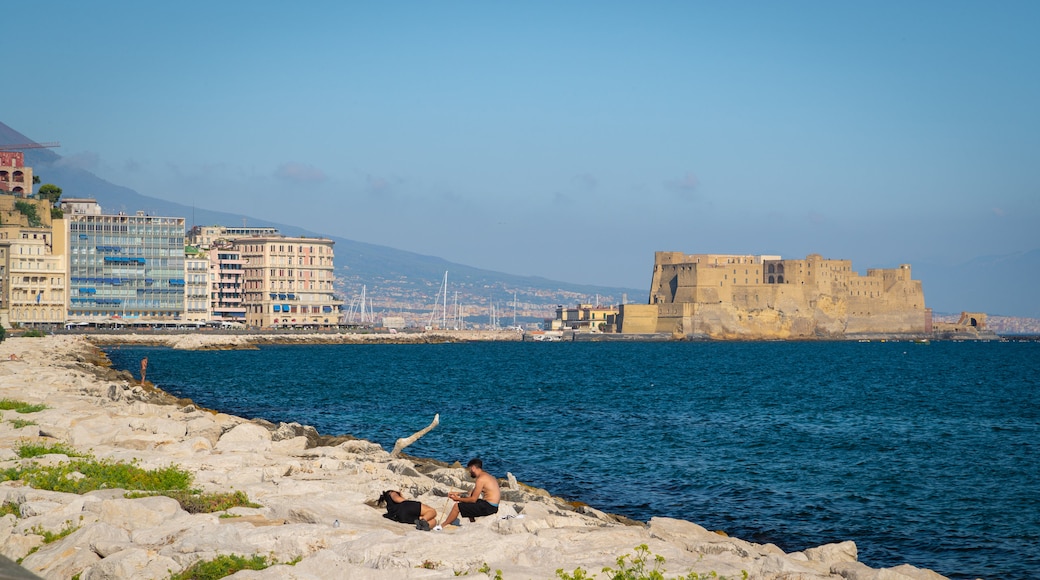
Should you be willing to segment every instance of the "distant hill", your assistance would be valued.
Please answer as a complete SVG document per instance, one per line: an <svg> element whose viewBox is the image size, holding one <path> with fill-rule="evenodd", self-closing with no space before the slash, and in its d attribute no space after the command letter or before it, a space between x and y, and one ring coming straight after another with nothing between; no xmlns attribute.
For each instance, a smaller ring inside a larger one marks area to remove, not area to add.
<svg viewBox="0 0 1040 580"><path fill-rule="evenodd" d="M618 303L626 293L629 302L643 303L648 299L648 288L618 288L577 284L479 269L439 258L329 235L336 243L337 278L347 303L365 286L376 311L409 312L431 309L445 270L449 272L450 304L456 291L468 314L487 317L487 305L493 299L503 321L512 315L511 299L515 291L523 318L529 321L548 315L553 305L583 302ZM938 312L981 311L994 315L1040 318L1040 248L1007 255L973 257L956 264L912 263L914 278L922 281L927 305ZM63 157L48 149L26 150L26 161L43 180L62 186L66 197L94 197L109 211L146 211L150 213L185 217L199 225L240 224L244 216L250 225L276 227L288 235L321 235L300 227L235 214L196 208L143 195L129 188L113 184L87 171L62 162ZM0 122L0 144L28 143L32 140ZM648 279L652 262L647 262Z"/></svg>
<svg viewBox="0 0 1040 580"><path fill-rule="evenodd" d="M554 305L581 302L619 303L626 293L630 301L646 301L648 289L619 288L577 284L486 270L451 262L440 258L314 232L298 226L283 224L246 216L198 208L143 195L132 189L111 183L86 170L63 163L60 155L48 149L25 150L26 161L45 182L54 183L63 188L63 197L87 197L96 199L107 212L143 210L153 215L182 216L198 225L238 225L246 217L250 226L276 227L284 234L329 237L335 241L338 285L347 303L365 286L374 310L390 313L416 313L431 309L445 272L449 272L449 307L456 291L470 317L486 317L489 302L494 301L503 324L511 323L513 294L516 293L520 320L533 321L549 315ZM31 139L0 123L0 144L29 143Z"/></svg>

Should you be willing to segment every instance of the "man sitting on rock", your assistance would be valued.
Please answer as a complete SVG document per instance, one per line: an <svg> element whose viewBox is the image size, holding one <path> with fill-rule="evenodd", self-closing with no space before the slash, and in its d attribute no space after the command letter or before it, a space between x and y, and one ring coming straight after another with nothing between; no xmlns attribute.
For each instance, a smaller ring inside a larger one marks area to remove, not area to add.
<svg viewBox="0 0 1040 580"><path fill-rule="evenodd" d="M482 469L482 463L480 459L474 458L467 465L468 474L475 480L475 485L469 495L464 497L454 492L448 494L448 498L456 502L442 525L461 525L460 516L471 519L494 514L498 512L501 494L498 482L494 477ZM440 524L433 529L441 529Z"/></svg>

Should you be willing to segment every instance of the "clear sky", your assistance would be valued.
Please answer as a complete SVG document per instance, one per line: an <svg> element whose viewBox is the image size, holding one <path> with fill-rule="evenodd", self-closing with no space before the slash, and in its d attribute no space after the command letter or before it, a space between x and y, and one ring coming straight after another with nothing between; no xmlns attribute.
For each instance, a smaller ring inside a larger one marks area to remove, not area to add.
<svg viewBox="0 0 1040 580"><path fill-rule="evenodd" d="M830 2L116 2L24 1L7 21L1 121L39 141L62 141L61 155L104 178L151 196L298 225L318 232L425 253L475 266L584 283L647 287L654 250L848 258L857 270L909 262L958 263L974 257L1040 248L1040 2Z"/></svg>

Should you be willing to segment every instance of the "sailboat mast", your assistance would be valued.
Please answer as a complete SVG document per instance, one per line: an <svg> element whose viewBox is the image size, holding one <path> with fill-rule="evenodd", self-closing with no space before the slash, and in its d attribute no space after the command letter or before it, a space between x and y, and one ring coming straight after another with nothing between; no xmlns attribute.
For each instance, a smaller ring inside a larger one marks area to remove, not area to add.
<svg viewBox="0 0 1040 580"><path fill-rule="evenodd" d="M442 321L441 328L443 329L447 328L446 319L446 298L448 289L447 284L448 274L447 270L444 275L443 286L442 309Z"/></svg>

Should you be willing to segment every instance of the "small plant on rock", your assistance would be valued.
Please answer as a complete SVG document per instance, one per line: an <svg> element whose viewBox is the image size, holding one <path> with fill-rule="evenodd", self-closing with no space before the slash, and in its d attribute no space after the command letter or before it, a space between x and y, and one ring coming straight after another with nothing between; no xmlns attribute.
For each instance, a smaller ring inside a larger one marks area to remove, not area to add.
<svg viewBox="0 0 1040 580"><path fill-rule="evenodd" d="M264 556L258 554L248 557L233 554L229 555L221 555L211 560L197 562L182 572L171 575L169 580L216 580L236 573L243 570L262 570L280 563L277 558ZM289 565L295 565L303 558L299 556L285 564Z"/></svg>
<svg viewBox="0 0 1040 580"><path fill-rule="evenodd" d="M482 573L486 575L494 580L503 580L502 571L497 569L494 572L496 573L492 577L490 565L485 562L479 569L478 567L478 572Z"/></svg>
<svg viewBox="0 0 1040 580"><path fill-rule="evenodd" d="M29 458L51 454L61 454L70 457L84 457L84 455L78 452L66 443L60 442L50 445L44 443L34 442L21 442L16 452L20 458Z"/></svg>
<svg viewBox="0 0 1040 580"><path fill-rule="evenodd" d="M617 569L605 566L602 571L606 576L606 580L666 580L664 567L665 557L658 555L652 554L646 544L641 544L634 549L634 554L624 554L616 559ZM589 580L597 578L596 574L589 575L587 571L579 567L569 574L562 569L556 571L557 578L561 580ZM713 571L703 575L692 572L686 575L673 577L673 580L726 580ZM742 576L746 580L748 576L746 570Z"/></svg>
<svg viewBox="0 0 1040 580"><path fill-rule="evenodd" d="M47 406L43 404L32 404L22 401L8 399L0 399L0 410L13 410L19 413L31 413L41 411L47 409Z"/></svg>
<svg viewBox="0 0 1040 580"><path fill-rule="evenodd" d="M4 502L0 507L0 517L2 517L9 514L17 517L21 517L20 513L20 509L18 505L10 502Z"/></svg>
<svg viewBox="0 0 1040 580"><path fill-rule="evenodd" d="M43 544L49 544L61 539L80 529L80 526L74 526L72 521L66 521L64 525L60 531L55 533L44 529L38 525L31 528L32 533L38 535L43 536Z"/></svg>
<svg viewBox="0 0 1040 580"><path fill-rule="evenodd" d="M192 474L175 466L146 470L138 466L136 460L129 463L83 457L52 466L42 466L34 463L27 466L19 466L0 470L0 481L23 481L32 488L80 494L101 489L119 488L129 490L153 491L188 490L193 479Z"/></svg>
<svg viewBox="0 0 1040 580"><path fill-rule="evenodd" d="M125 496L131 499L156 495L162 495L177 500L185 511L193 514L204 513L212 513L226 510L235 507L243 507L258 508L263 506L250 501L247 495L241 491L226 493L200 493L190 490L165 490L152 493L129 493Z"/></svg>

